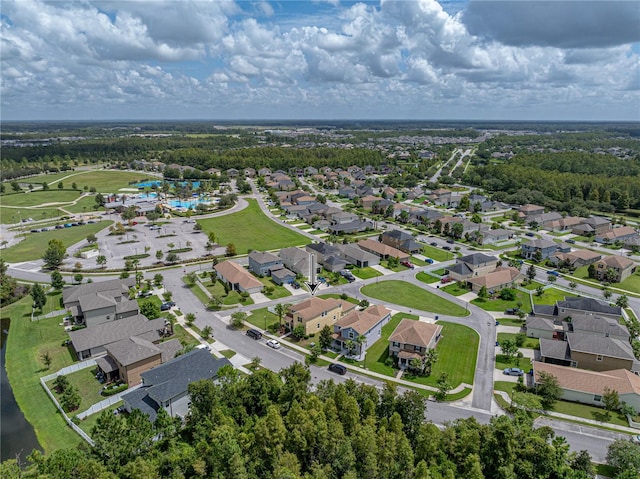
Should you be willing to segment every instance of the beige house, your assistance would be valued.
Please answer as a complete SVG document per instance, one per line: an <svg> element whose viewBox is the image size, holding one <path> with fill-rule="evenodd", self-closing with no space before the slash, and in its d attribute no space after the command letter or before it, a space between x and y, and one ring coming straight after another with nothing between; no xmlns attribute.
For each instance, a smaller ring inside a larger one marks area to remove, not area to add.
<svg viewBox="0 0 640 479"><path fill-rule="evenodd" d="M628 258L617 255L613 255L609 256L606 256L594 263L595 265L596 279L600 280L604 280L608 271L612 270L615 274L615 277L612 282L618 283L623 281L634 273L636 269L636 265L635 262Z"/></svg>
<svg viewBox="0 0 640 479"><path fill-rule="evenodd" d="M217 264L214 268L220 280L229 285L230 289L242 292L255 293L259 292L263 289L263 284L240 265L232 261L225 261Z"/></svg>
<svg viewBox="0 0 640 479"><path fill-rule="evenodd" d="M467 280L467 282L471 287L472 291L479 292L484 286L489 291L498 291L502 289L511 287L515 284L522 282L524 277L520 271L516 268L510 267L500 267L482 276L472 278Z"/></svg>
<svg viewBox="0 0 640 479"><path fill-rule="evenodd" d="M356 307L351 303L332 298L326 299L313 297L289 307L289 312L285 318L285 323L291 331L298 325L304 325L306 335L314 333L318 333L326 326L332 327L334 323L349 311Z"/></svg>
<svg viewBox="0 0 640 479"><path fill-rule="evenodd" d="M402 369L407 367L412 359L421 359L429 349L434 349L441 336L442 326L435 324L407 319L403 319L398 325L389 338L389 356L398 357L398 366Z"/></svg>
<svg viewBox="0 0 640 479"><path fill-rule="evenodd" d="M498 258L480 253L475 253L455 259L457 263L447 269L447 273L454 281L462 281L469 278L482 276L496 269Z"/></svg>
<svg viewBox="0 0 640 479"><path fill-rule="evenodd" d="M602 399L606 389L617 392L620 400L633 407L636 411L640 411L640 377L625 369L608 370L596 372L538 362L533 362L534 378L534 385L540 384L540 373L545 372L557 378L562 391L561 399L599 406L604 406Z"/></svg>
<svg viewBox="0 0 640 479"><path fill-rule="evenodd" d="M369 239L362 240L357 243L358 247L383 259L396 258L401 261L405 261L409 259L409 254L406 253L398 249L375 240Z"/></svg>

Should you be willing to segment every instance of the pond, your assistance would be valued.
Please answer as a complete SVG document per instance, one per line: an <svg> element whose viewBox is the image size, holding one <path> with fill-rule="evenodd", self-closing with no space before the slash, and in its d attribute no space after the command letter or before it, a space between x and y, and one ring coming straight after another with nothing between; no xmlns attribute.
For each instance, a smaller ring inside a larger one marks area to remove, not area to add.
<svg viewBox="0 0 640 479"><path fill-rule="evenodd" d="M32 426L25 418L15 400L5 369L5 361L6 341L10 322L8 318L2 318L0 324L2 332L1 338L0 375L0 415L1 419L0 426L0 462L9 459L18 459L20 464L25 466L27 456L35 449L41 449Z"/></svg>

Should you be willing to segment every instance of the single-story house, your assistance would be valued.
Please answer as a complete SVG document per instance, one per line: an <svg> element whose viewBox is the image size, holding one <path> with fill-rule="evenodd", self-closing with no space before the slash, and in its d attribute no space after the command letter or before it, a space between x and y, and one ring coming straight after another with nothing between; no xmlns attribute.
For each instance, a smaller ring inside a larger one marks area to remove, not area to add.
<svg viewBox="0 0 640 479"><path fill-rule="evenodd" d="M506 241L512 238L514 233L512 230L502 229L493 229L486 232L482 234L482 244L488 245L495 244L499 242Z"/></svg>
<svg viewBox="0 0 640 479"><path fill-rule="evenodd" d="M556 325L554 321L545 317L535 316L528 316L524 328L528 337L552 340L554 339L558 339L558 336L563 334L563 329L561 325Z"/></svg>
<svg viewBox="0 0 640 479"><path fill-rule="evenodd" d="M389 338L389 356L398 357L398 366L402 369L408 367L412 359L419 359L423 358L427 351L435 347L441 336L442 326L435 324L407 319L402 319L394 331Z"/></svg>
<svg viewBox="0 0 640 479"><path fill-rule="evenodd" d="M528 217L528 216L539 215L544 213L544 208L545 207L532 204L527 204L520 207L519 210L523 214Z"/></svg>
<svg viewBox="0 0 640 479"><path fill-rule="evenodd" d="M638 233L635 228L628 226L622 226L620 227L611 229L606 231L602 233L596 233L595 237L595 241L599 243L606 244L613 243L617 241L623 242L629 239L637 237Z"/></svg>
<svg viewBox="0 0 640 479"><path fill-rule="evenodd" d="M334 323L333 347L344 354L348 354L349 350L349 345L353 345L353 356L364 358L367 346L372 344L381 337L381 331L383 326L388 323L391 317L391 311L381 305L372 305L363 311L353 310ZM359 340L360 336L363 340Z"/></svg>
<svg viewBox="0 0 640 479"><path fill-rule="evenodd" d="M511 287L515 284L521 282L525 278L517 268L509 267L500 267L491 272L487 273L482 276L474 277L466 281L471 287L472 291L479 292L484 286L489 291L498 291L502 289Z"/></svg>
<svg viewBox="0 0 640 479"><path fill-rule="evenodd" d="M274 283L278 285L288 284L292 282L296 279L297 275L292 271L288 269L283 266L279 266L281 267L271 270L271 277Z"/></svg>
<svg viewBox="0 0 640 479"><path fill-rule="evenodd" d="M358 241L357 246L366 251L380 257L382 259L397 258L401 261L405 261L409 259L409 254L375 240L369 239Z"/></svg>
<svg viewBox="0 0 640 479"><path fill-rule="evenodd" d="M218 263L213 267L218 275L218 279L229 285L230 289L242 292L255 293L262 292L263 284L243 267L235 262L229 260Z"/></svg>
<svg viewBox="0 0 640 479"><path fill-rule="evenodd" d="M595 262L602 258L602 254L589 250L581 249L567 253L563 253L557 252L548 259L556 265L566 262L572 267L578 268Z"/></svg>
<svg viewBox="0 0 640 479"><path fill-rule="evenodd" d="M591 298L583 297L565 297L565 300L557 301L555 305L538 305L534 304L532 313L536 316L542 316L554 320L558 319L562 320L577 314L602 316L618 320L622 314L622 309L617 306L612 306L605 302Z"/></svg>
<svg viewBox="0 0 640 479"><path fill-rule="evenodd" d="M362 249L357 246L350 244L345 245L339 245L341 256L347 262L356 266L362 268L379 264L379 257Z"/></svg>
<svg viewBox="0 0 640 479"><path fill-rule="evenodd" d="M597 406L604 406L602 399L607 389L618 393L619 400L634 408L636 412L640 411L640 377L625 369L620 369L600 371L592 371L539 362L535 361L533 365L534 375L534 385L539 385L541 373L544 372L556 378L562 391L561 399Z"/></svg>
<svg viewBox="0 0 640 479"><path fill-rule="evenodd" d="M136 408L148 415L150 421L154 422L161 407L172 417L185 417L188 412L190 401L188 393L188 386L193 382L201 380L215 380L220 369L225 366L232 366L227 358L215 358L207 349L196 349L141 374L143 387L122 396L124 407L129 412Z"/></svg>

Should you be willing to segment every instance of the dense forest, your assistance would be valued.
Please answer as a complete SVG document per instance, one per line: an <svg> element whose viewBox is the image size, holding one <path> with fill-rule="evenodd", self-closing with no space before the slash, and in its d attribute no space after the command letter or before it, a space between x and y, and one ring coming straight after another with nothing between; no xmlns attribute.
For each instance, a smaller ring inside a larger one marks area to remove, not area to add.
<svg viewBox="0 0 640 479"><path fill-rule="evenodd" d="M532 419L527 413L517 413L513 419L506 416L495 417L489 425L482 425L473 419L457 421L443 429L425 421L426 399L414 390L397 396L394 385L388 385L380 392L374 387L349 380L345 383L322 382L310 393L310 369L297 363L277 374L263 369L250 376L241 375L228 366L221 370L219 383L201 381L190 385L191 410L184 424L161 413L153 425L138 411L125 417L104 412L93 429L94 446L57 451L45 457L36 452L31 457L33 465L21 473L13 461L4 463L0 472L3 478L73 478L80 479L127 478L131 479L184 478L373 479L458 479L537 479L546 478L573 479L593 477L593 468L587 452L571 453L566 442L547 427L533 428Z"/></svg>

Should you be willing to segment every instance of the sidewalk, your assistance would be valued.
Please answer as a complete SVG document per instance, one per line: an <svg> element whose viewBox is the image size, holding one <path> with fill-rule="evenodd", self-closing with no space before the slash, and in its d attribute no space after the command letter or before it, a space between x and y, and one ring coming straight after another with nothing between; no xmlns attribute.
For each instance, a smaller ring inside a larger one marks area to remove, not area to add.
<svg viewBox="0 0 640 479"><path fill-rule="evenodd" d="M553 418L582 423L616 430L622 432L633 434L638 434L640 431L637 429L599 421L569 415L550 411L537 410L537 412L545 416L553 417ZM494 393L498 394L507 402L511 405L511 399L508 393L501 391L494 391Z"/></svg>

